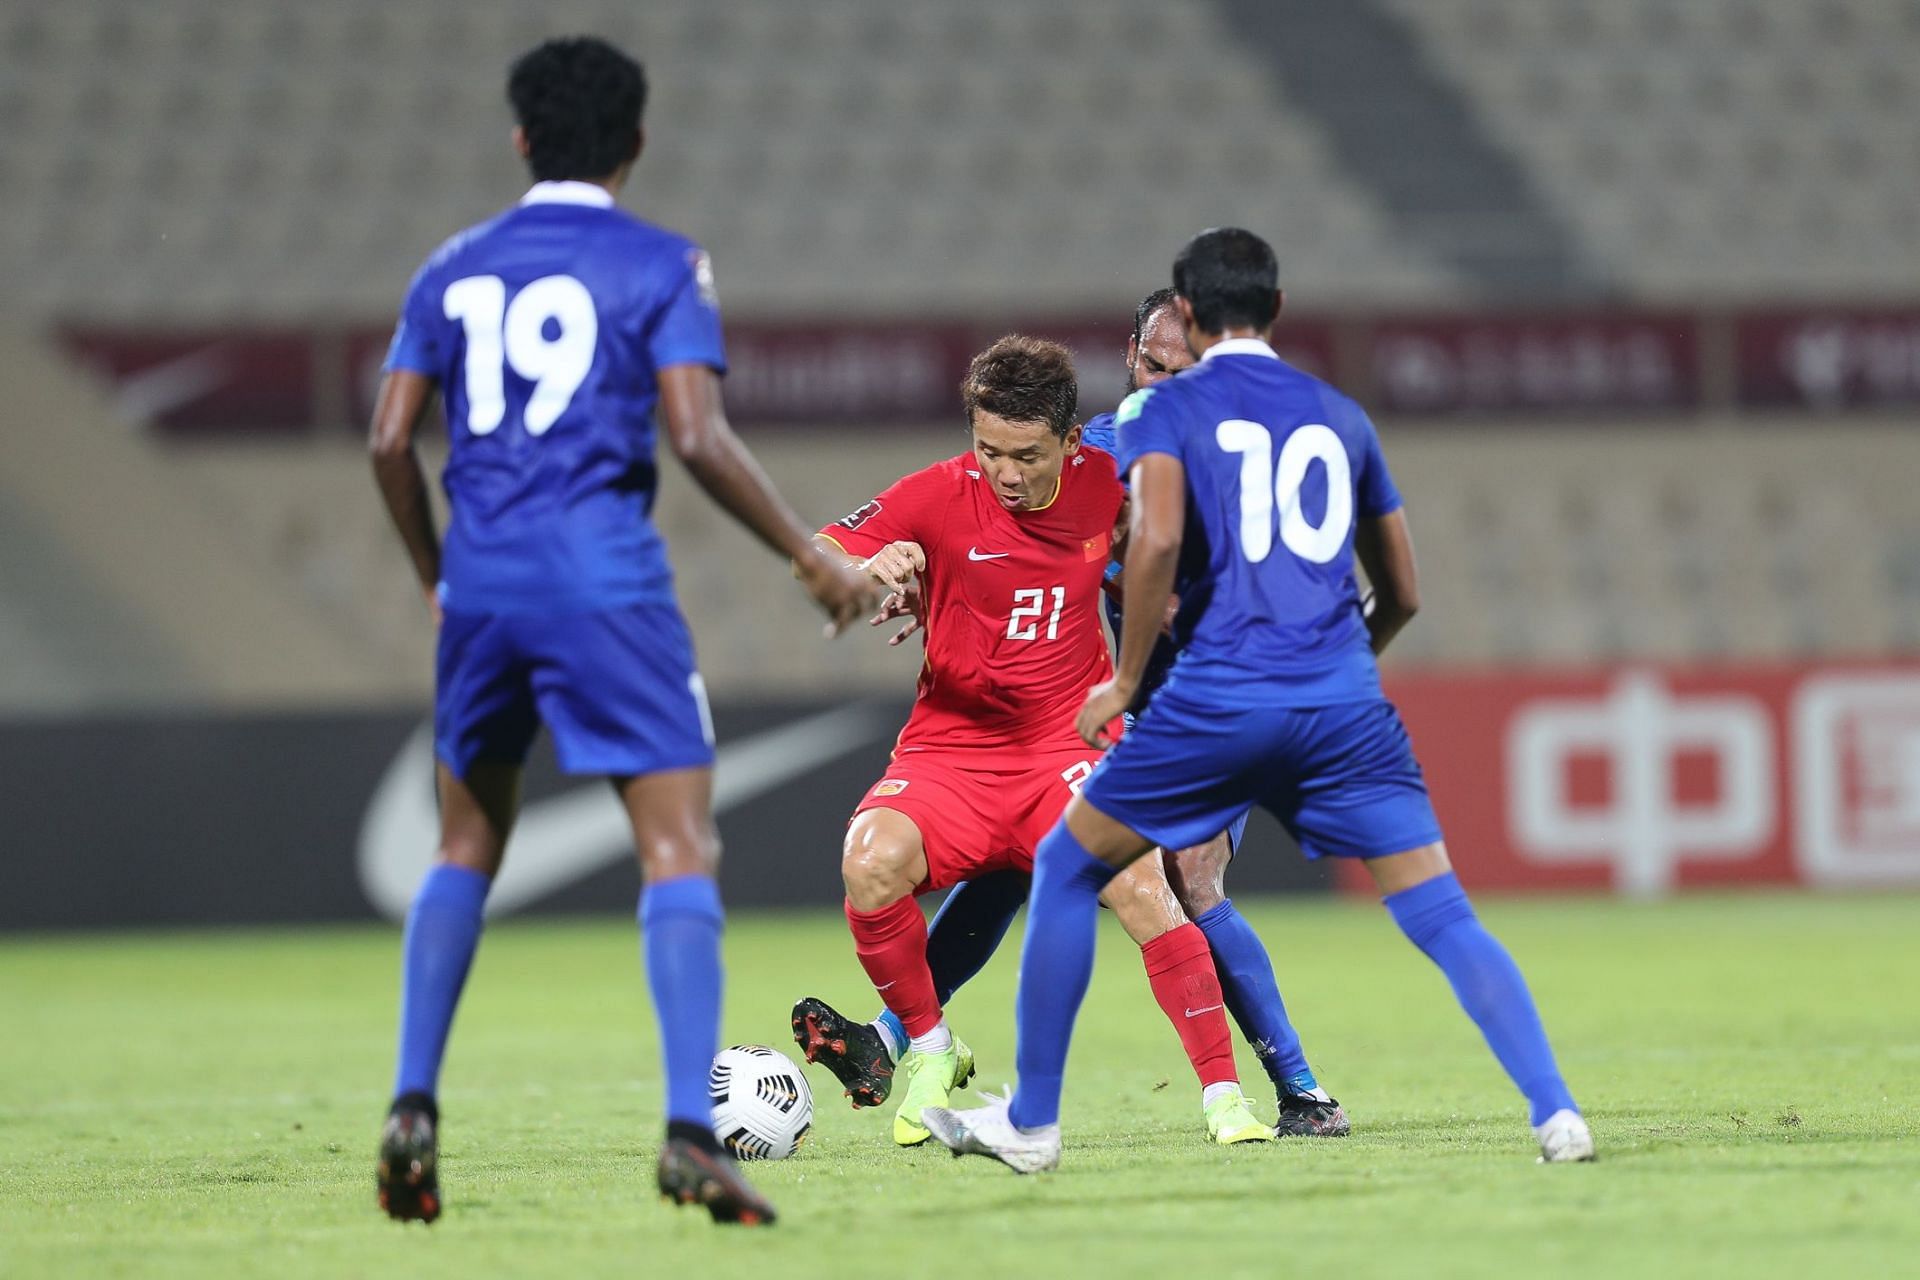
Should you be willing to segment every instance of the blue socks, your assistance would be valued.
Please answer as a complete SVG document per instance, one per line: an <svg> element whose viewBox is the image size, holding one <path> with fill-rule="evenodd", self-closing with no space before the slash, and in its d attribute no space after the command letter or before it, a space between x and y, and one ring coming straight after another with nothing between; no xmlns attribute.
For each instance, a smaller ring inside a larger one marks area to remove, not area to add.
<svg viewBox="0 0 1920 1280"><path fill-rule="evenodd" d="M704 876L690 876L649 884L641 893L639 911L646 971L659 1025L665 1066L668 1122L688 1122L710 1131L712 1121L707 1078L718 1047L723 975L721 958L722 910L716 882Z"/></svg>
<svg viewBox="0 0 1920 1280"><path fill-rule="evenodd" d="M1037 852L1016 1002L1018 1087L1011 1105L1010 1118L1017 1127L1031 1130L1057 1124L1064 1066L1075 1019L1090 980L1095 954L1097 896L1118 871L1090 855L1068 829L1063 818L1042 841Z"/></svg>
<svg viewBox="0 0 1920 1280"><path fill-rule="evenodd" d="M706 877L686 877L650 886L642 892L640 911L648 976L658 1016L666 1065L669 1120L684 1120L710 1129L712 1115L706 1080L718 1042L722 976L720 949L722 917L717 885ZM428 872L409 911L404 940L400 1048L394 1093L434 1095L453 1015L479 941L490 878L462 867L441 863Z"/></svg>
<svg viewBox="0 0 1920 1280"><path fill-rule="evenodd" d="M1559 1109L1578 1109L1560 1074L1525 979L1504 947L1481 925L1455 875L1449 873L1386 897L1383 904L1407 937L1443 970L1463 1008L1478 1026L1497 1059L1529 1102L1531 1123L1537 1126Z"/></svg>
<svg viewBox="0 0 1920 1280"><path fill-rule="evenodd" d="M927 962L940 1006L948 1005L954 994L980 971L997 950L1020 907L1028 898L1028 877L1018 870L1003 870L955 886L946 897L929 926L926 952ZM897 1060L910 1040L898 1016L885 1008L875 1020Z"/></svg>
<svg viewBox="0 0 1920 1280"><path fill-rule="evenodd" d="M1297 1033L1290 1025L1267 950L1253 929L1227 898L1195 919L1210 945L1229 1013L1253 1048L1278 1091L1305 1093L1316 1087Z"/></svg>
<svg viewBox="0 0 1920 1280"><path fill-rule="evenodd" d="M482 932L484 906L491 882L488 876L466 868L443 863L430 868L414 898L405 926L398 1064L394 1089L395 1096L413 1093L435 1096L444 1052L455 1010Z"/></svg>

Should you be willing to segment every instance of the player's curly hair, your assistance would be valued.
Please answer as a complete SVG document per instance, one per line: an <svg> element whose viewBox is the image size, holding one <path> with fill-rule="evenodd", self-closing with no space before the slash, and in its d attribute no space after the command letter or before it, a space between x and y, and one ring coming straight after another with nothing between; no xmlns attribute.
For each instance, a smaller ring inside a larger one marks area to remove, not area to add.
<svg viewBox="0 0 1920 1280"><path fill-rule="evenodd" d="M1064 438L1075 423L1077 414L1077 377L1070 352L1059 343L1022 335L1005 335L972 359L960 389L969 424L980 409L1012 422L1043 422L1057 437Z"/></svg>
<svg viewBox="0 0 1920 1280"><path fill-rule="evenodd" d="M648 90L642 65L606 41L590 36L549 39L517 59L510 69L506 96L528 141L528 165L536 181L604 179L633 157Z"/></svg>
<svg viewBox="0 0 1920 1280"><path fill-rule="evenodd" d="M1215 227L1197 234L1182 248L1173 265L1172 282L1175 290L1192 304L1195 324L1203 333L1217 334L1234 327L1267 328L1278 313L1278 264L1271 246L1259 236L1241 228Z"/></svg>

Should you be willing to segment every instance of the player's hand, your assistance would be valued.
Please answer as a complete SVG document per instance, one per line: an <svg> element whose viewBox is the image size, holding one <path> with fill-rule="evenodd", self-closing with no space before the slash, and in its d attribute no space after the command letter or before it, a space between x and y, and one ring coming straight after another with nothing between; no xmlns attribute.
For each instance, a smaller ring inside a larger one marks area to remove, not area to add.
<svg viewBox="0 0 1920 1280"><path fill-rule="evenodd" d="M1107 749L1114 745L1114 738L1108 731L1108 726L1126 711L1133 701L1135 690L1125 685L1116 677L1093 687L1089 692L1076 721L1076 729L1083 741L1094 748Z"/></svg>
<svg viewBox="0 0 1920 1280"><path fill-rule="evenodd" d="M796 568L803 586L830 619L824 631L829 639L838 635L862 615L874 609L879 601L879 593L867 575L859 568L842 562L840 558L817 552L798 562Z"/></svg>
<svg viewBox="0 0 1920 1280"><path fill-rule="evenodd" d="M923 626L922 608L923 597L917 583L911 583L906 589L890 593L882 603L879 611L870 621L870 626L880 626L891 620L902 617L909 618L909 623L888 641L890 647L899 645Z"/></svg>
<svg viewBox="0 0 1920 1280"><path fill-rule="evenodd" d="M861 566L871 578L894 592L905 591L915 575L925 570L927 563L924 550L917 542L897 541L887 545Z"/></svg>

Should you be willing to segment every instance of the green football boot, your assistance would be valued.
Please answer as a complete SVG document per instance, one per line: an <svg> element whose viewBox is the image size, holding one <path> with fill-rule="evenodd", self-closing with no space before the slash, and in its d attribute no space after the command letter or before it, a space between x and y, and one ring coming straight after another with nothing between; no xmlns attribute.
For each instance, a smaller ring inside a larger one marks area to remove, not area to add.
<svg viewBox="0 0 1920 1280"><path fill-rule="evenodd" d="M928 1107L948 1107L952 1091L965 1085L976 1073L972 1051L956 1035L949 1049L942 1053L908 1052L898 1068L899 1079L904 1082L904 1092L893 1120L893 1140L900 1146L916 1146L927 1141L932 1134L922 1121L922 1114Z"/></svg>
<svg viewBox="0 0 1920 1280"><path fill-rule="evenodd" d="M1243 1094L1237 1087L1232 1092L1216 1098L1214 1103L1205 1108L1205 1118L1210 1138L1217 1145L1230 1145L1247 1142L1272 1141L1275 1137L1274 1130L1259 1121L1252 1113Z"/></svg>

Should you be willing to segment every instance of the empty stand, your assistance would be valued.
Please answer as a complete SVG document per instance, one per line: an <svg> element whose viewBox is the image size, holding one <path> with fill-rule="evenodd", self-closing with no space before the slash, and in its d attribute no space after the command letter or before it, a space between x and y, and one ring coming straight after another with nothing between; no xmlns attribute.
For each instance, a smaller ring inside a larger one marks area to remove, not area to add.
<svg viewBox="0 0 1920 1280"><path fill-rule="evenodd" d="M1206 0L1065 5L862 0L647 3L338 0L303 6L232 5L220 0L103 0L85 5L0 5L1 94L12 125L0 139L0 174L19 203L0 236L11 304L39 314L152 321L360 317L392 311L409 272L444 236L514 200L525 183L506 143L505 67L541 36L591 28L622 42L649 64L651 144L627 204L699 238L713 251L727 304L746 311L1035 309L1124 304L1161 278L1173 249L1199 226L1238 221L1269 230L1283 250L1290 286L1325 305L1445 296L1450 273L1426 255L1397 245L1373 200L1332 162L1312 124L1285 109L1262 64L1242 50Z"/></svg>
<svg viewBox="0 0 1920 1280"><path fill-rule="evenodd" d="M1912 295L1920 286L1920 7L1914 0L1822 0L1806 3L1704 0L1382 0L1423 36L1433 56L1588 245L1590 252L1628 293L1649 299Z"/></svg>

